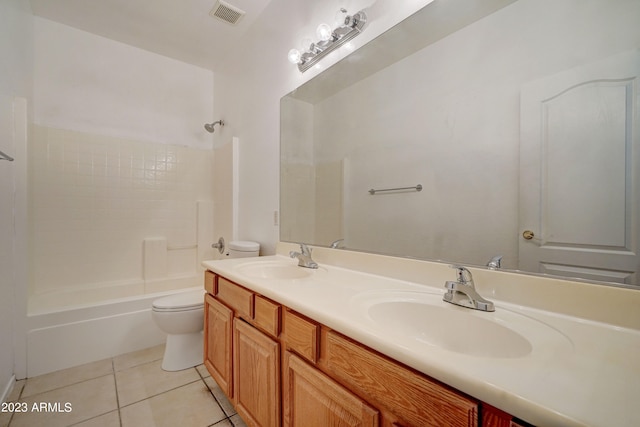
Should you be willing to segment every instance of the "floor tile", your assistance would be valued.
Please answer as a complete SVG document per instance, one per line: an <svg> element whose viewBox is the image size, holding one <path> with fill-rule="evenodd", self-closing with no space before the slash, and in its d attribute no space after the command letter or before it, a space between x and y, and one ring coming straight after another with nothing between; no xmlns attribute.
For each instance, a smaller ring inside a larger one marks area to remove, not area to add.
<svg viewBox="0 0 640 427"><path fill-rule="evenodd" d="M19 380L15 382L13 390L11 392L7 397L6 401L8 402L12 402L16 401L20 398L26 382L26 380Z"/></svg>
<svg viewBox="0 0 640 427"><path fill-rule="evenodd" d="M222 391L216 382L210 377L204 378L204 382L213 394L215 398L227 416L231 416L237 413L235 409L227 397Z"/></svg>
<svg viewBox="0 0 640 427"><path fill-rule="evenodd" d="M24 413L16 413L11 421L10 427L48 427L67 426L84 421L117 409L117 403L114 376L111 374L42 393L19 400L28 404L29 411ZM64 411L66 403L71 403L70 412L52 412L33 410L34 404L37 409L42 404L57 405Z"/></svg>
<svg viewBox="0 0 640 427"><path fill-rule="evenodd" d="M168 372L161 369L161 360L152 362L116 372L116 382L120 407L128 405L195 381L201 381L200 376L194 368L173 372Z"/></svg>
<svg viewBox="0 0 640 427"><path fill-rule="evenodd" d="M5 427L9 426L9 423L11 419L12 415L12 413L4 412L0 412L0 427Z"/></svg>
<svg viewBox="0 0 640 427"><path fill-rule="evenodd" d="M22 394L21 398L25 398L31 396L58 388L114 373L111 359L107 359L46 374L27 379Z"/></svg>
<svg viewBox="0 0 640 427"><path fill-rule="evenodd" d="M73 427L120 427L120 415L118 410L99 416L73 425Z"/></svg>
<svg viewBox="0 0 640 427"><path fill-rule="evenodd" d="M121 409L122 427L129 427L172 427L177 426L206 427L216 423L226 418L226 416L218 405L206 386L200 380L195 382L125 407Z"/></svg>
<svg viewBox="0 0 640 427"><path fill-rule="evenodd" d="M222 420L217 423L216 423L211 427L234 427L234 426L230 419L227 418Z"/></svg>
<svg viewBox="0 0 640 427"><path fill-rule="evenodd" d="M201 376L203 378L210 377L210 373L209 372L204 365L199 365L195 367L197 368L196 369Z"/></svg>
<svg viewBox="0 0 640 427"><path fill-rule="evenodd" d="M119 371L143 364L162 359L164 355L165 344L162 344L157 346L129 353L119 356L113 357L114 367L115 371Z"/></svg>

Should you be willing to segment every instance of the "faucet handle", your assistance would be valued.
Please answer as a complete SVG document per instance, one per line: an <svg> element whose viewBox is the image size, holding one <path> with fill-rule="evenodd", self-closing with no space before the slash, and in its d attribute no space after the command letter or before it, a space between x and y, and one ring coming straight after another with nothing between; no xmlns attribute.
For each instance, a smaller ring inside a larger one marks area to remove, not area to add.
<svg viewBox="0 0 640 427"><path fill-rule="evenodd" d="M456 277L458 282L464 284L468 285L474 288L474 284L472 275L470 271L466 267L459 265L449 265L456 270Z"/></svg>
<svg viewBox="0 0 640 427"><path fill-rule="evenodd" d="M312 249L309 248L306 244L302 243L300 243L300 250L302 254L307 256L311 256Z"/></svg>

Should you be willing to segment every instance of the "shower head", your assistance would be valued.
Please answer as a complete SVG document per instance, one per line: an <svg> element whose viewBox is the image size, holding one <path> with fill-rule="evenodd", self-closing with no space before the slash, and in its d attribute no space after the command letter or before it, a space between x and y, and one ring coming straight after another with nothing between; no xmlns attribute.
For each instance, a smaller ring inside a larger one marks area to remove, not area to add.
<svg viewBox="0 0 640 427"><path fill-rule="evenodd" d="M205 130L209 132L209 133L213 133L214 131L214 126L217 124L221 125L219 126L224 126L224 121L222 120L218 120L218 121L208 124L210 123L208 123L204 125Z"/></svg>

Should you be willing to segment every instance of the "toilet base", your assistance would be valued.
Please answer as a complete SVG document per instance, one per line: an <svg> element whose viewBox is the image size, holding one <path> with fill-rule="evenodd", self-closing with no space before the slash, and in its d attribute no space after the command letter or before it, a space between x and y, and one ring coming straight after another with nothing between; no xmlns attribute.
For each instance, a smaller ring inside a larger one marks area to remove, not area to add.
<svg viewBox="0 0 640 427"><path fill-rule="evenodd" d="M203 350L204 340L203 331L193 333L185 334L168 335L166 343L164 355L161 367L166 371L177 371L193 367L202 364L204 360Z"/></svg>

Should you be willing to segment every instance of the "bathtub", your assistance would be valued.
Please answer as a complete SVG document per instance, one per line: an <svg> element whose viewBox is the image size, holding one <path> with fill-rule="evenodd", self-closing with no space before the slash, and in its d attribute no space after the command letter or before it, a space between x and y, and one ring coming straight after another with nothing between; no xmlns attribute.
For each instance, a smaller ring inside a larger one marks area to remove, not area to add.
<svg viewBox="0 0 640 427"><path fill-rule="evenodd" d="M159 281L155 283L132 283L110 286L94 287L80 291L71 290L29 297L27 320L27 378L116 356L125 353L165 343L166 336L155 324L151 315L152 302L159 297L203 288L202 276L192 276Z"/></svg>

